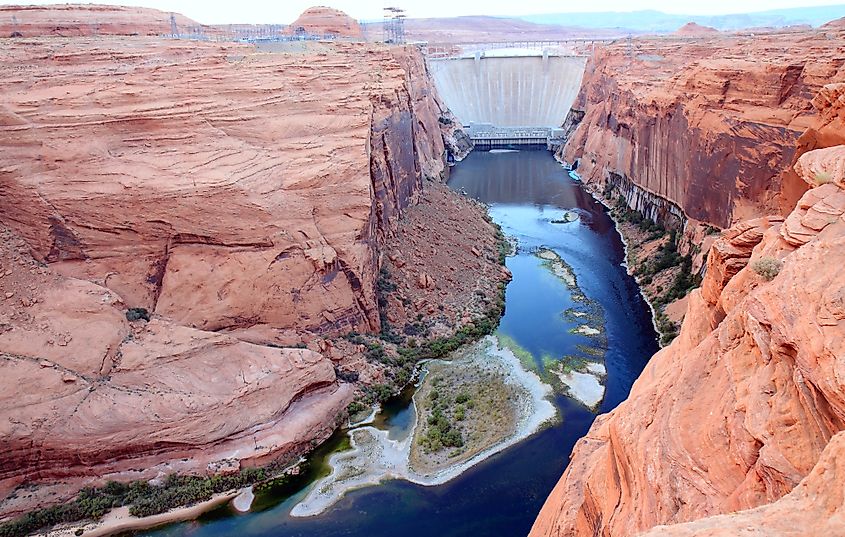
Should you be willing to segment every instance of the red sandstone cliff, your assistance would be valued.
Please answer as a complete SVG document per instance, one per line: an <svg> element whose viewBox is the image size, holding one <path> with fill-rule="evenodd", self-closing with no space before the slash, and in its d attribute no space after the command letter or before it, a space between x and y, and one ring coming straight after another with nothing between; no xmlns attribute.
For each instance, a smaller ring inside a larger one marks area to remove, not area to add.
<svg viewBox="0 0 845 537"><path fill-rule="evenodd" d="M289 26L288 31L292 33L303 33L315 35L341 37L359 39L363 38L362 30L357 21L342 11L324 6L318 6L307 9Z"/></svg>
<svg viewBox="0 0 845 537"><path fill-rule="evenodd" d="M297 453L327 436L352 396L353 387L335 379L337 353L273 347L354 330L373 331L381 326L374 290L382 246L398 225L398 216L419 198L424 179L444 174L446 143L465 152L452 128L438 120L449 115L439 101L417 50L346 43L298 46L283 54L258 53L252 46L140 38L105 40L51 38L15 40L0 51L0 64L7 75L0 83L0 221L4 228L0 278L0 428L0 492L4 496L21 483L58 483L35 496L7 498L0 506L4 515L65 498L82 484L102 478L149 478L176 471L212 471ZM149 309L153 320L128 322L125 313L130 306Z"/></svg>
<svg viewBox="0 0 845 537"><path fill-rule="evenodd" d="M737 221L774 210L786 215L807 187L790 170L797 156L796 141L817 117L810 102L824 84L845 80L842 54L845 32L837 28L813 31L784 32L775 34L641 39L600 47L587 64L583 85L567 124L572 134L559 155L567 162L576 164L585 182L612 186L634 208L665 221L673 212L680 220L691 219L724 228Z"/></svg>
<svg viewBox="0 0 845 537"><path fill-rule="evenodd" d="M0 6L0 38L17 37L53 36L138 35L153 36L171 34L171 14L153 9L134 7L88 4L63 4L43 6ZM178 27L199 27L198 23L179 14L173 14L174 19Z"/></svg>
<svg viewBox="0 0 845 537"><path fill-rule="evenodd" d="M807 144L828 146L803 153L793 168L807 190L787 217L771 216L739 223L723 233L711 249L704 283L691 295L681 334L672 344L655 355L634 386L628 399L612 412L599 417L587 435L577 443L568 468L541 511L530 535L589 535L630 536L654 528L645 535L735 535L748 530L760 535L835 535L845 532L841 483L845 478L840 462L845 421L845 337L845 275L839 268L845 261L845 157L843 114L845 109L845 84L826 85L814 101L816 122L801 139Z"/></svg>

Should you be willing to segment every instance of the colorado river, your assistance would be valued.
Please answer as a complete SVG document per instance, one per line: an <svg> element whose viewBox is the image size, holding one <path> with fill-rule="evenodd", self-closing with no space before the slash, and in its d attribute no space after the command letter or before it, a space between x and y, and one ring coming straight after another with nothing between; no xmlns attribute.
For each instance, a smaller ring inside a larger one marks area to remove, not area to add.
<svg viewBox="0 0 845 537"><path fill-rule="evenodd" d="M624 271L622 241L602 207L544 150L523 150L516 152L474 152L453 168L449 186L491 205L491 217L518 242L517 254L506 261L514 276L506 292L506 311L499 330L502 339L512 342L540 371L556 365L559 358L576 356L602 365L606 372L604 396L596 411L606 413L621 402L657 346L649 312L632 278ZM252 512L239 515L228 505L192 522L173 525L147 534L159 536L373 536L523 536L527 533L545 499L563 471L574 443L586 432L597 413L558 391L553 400L562 417L560 422L487 459L445 484L425 487L397 479L350 492L322 515L304 518L290 517L291 508L306 495L307 487L298 491L257 492ZM374 426L390 431L391 438L403 438L414 419L407 393L376 419ZM323 460L332 447L344 439L337 433L316 458ZM314 478L322 468L316 462L310 471Z"/></svg>

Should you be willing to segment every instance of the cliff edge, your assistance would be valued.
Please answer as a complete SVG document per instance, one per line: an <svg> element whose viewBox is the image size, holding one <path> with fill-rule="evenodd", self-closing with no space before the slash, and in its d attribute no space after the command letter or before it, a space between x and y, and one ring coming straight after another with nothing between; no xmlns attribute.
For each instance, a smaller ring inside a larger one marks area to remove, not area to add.
<svg viewBox="0 0 845 537"><path fill-rule="evenodd" d="M3 243L0 253L0 422L0 517L63 501L85 485L141 479L182 472L216 475L277 459L294 459L330 435L353 398L358 378L380 381L381 366L366 363L359 348L335 339L349 332L377 333L382 325L376 285L387 240L397 232L400 217L423 197L424 181L439 181L445 172L447 145L459 155L468 149L442 106L417 49L350 43L298 43L271 53L248 45L135 37L120 38L52 37L8 40L0 55L5 78L0 83L0 188ZM469 215L485 226L476 232L495 248L494 231L478 210Z"/></svg>
<svg viewBox="0 0 845 537"><path fill-rule="evenodd" d="M845 476L836 458L842 447L841 432L845 427L845 378L842 373L845 354L845 276L838 268L845 260L845 153L845 83L825 85L814 100L818 117L805 136L831 146L807 151L798 158L793 171L807 189L791 212L740 222L724 232L710 250L706 274L700 290L693 291L679 338L655 355L633 387L629 398L613 411L598 418L587 435L577 443L568 468L544 506L532 530L531 536L636 535L653 528L647 535L729 535L751 525L761 535L827 535L845 530L841 520L842 494L840 483Z"/></svg>

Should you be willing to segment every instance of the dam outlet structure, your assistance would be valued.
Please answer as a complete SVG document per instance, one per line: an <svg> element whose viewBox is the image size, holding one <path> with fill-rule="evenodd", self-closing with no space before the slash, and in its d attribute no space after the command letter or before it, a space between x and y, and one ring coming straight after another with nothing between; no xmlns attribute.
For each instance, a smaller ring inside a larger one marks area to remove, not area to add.
<svg viewBox="0 0 845 537"><path fill-rule="evenodd" d="M481 52L454 58L427 58L429 68L441 97L459 120L476 146L492 147L522 144L544 145L550 148L561 142L562 131L560 127L578 94L587 60L585 56L514 49Z"/></svg>

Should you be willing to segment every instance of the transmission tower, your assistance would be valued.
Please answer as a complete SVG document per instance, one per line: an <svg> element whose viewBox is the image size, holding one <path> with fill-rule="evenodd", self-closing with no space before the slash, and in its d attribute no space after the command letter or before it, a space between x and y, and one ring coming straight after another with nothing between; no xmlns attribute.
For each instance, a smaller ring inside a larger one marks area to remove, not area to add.
<svg viewBox="0 0 845 537"><path fill-rule="evenodd" d="M404 9L396 7L386 7L384 10L384 18L383 25L385 42L393 44L405 44L404 21L406 17Z"/></svg>
<svg viewBox="0 0 845 537"><path fill-rule="evenodd" d="M170 16L171 34L173 37L177 37L178 33L177 25L176 24L175 14L173 13L172 12Z"/></svg>

